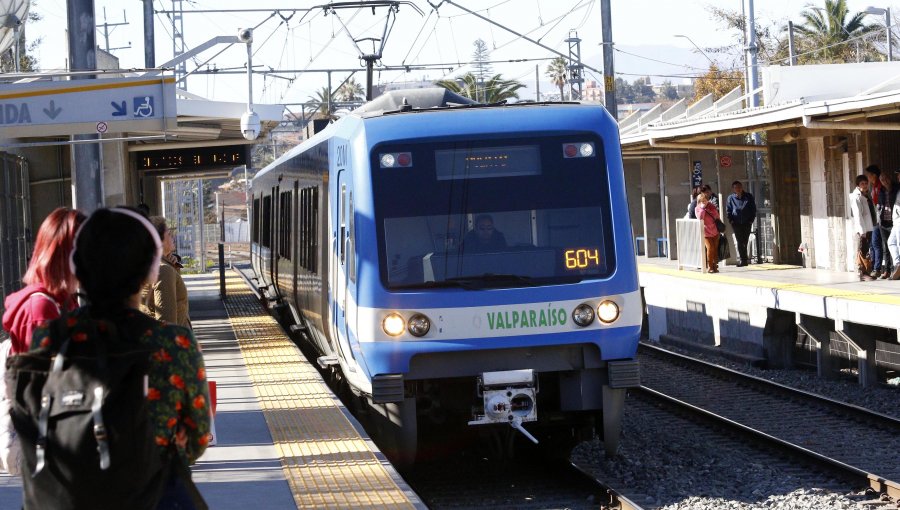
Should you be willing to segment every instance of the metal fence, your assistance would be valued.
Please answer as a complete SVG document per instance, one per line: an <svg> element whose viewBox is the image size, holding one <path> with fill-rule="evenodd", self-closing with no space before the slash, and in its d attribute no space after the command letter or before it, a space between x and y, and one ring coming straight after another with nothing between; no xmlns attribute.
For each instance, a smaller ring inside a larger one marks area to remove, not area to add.
<svg viewBox="0 0 900 510"><path fill-rule="evenodd" d="M0 153L0 313L3 313L3 303L7 295L21 288L21 279L26 270L32 242L31 225L29 175L27 162L24 158L6 153Z"/></svg>
<svg viewBox="0 0 900 510"><path fill-rule="evenodd" d="M693 219L676 219L676 226L677 252L678 269L687 268L698 268L705 271L706 267L706 258L704 254L703 231L703 224L701 220Z"/></svg>

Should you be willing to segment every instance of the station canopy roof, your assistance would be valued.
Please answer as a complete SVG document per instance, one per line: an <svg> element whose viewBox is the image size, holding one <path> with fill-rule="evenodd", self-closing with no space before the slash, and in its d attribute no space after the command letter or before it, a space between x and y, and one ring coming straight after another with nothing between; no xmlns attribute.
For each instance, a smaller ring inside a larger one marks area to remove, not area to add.
<svg viewBox="0 0 900 510"><path fill-rule="evenodd" d="M664 110L660 105L645 113L637 112L619 121L622 150L627 153L652 153L675 149L727 149L766 150L760 146L712 143L717 138L787 128L798 128L834 130L899 130L900 122L883 120L885 116L900 113L900 62L869 62L871 63L764 67L762 71L762 85L758 91L762 94L764 107L746 108L748 96L739 86L718 100L709 95L690 105L684 99Z"/></svg>

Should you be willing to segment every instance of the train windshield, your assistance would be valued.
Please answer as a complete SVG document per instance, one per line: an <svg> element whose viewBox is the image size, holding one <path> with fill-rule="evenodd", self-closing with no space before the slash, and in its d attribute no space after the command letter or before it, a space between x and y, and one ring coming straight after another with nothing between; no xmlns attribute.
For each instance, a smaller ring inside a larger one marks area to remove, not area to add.
<svg viewBox="0 0 900 510"><path fill-rule="evenodd" d="M609 202L609 186L601 140L592 134L578 133L567 136L431 143L395 143L378 145L372 152L372 172L382 281L388 289L451 287L471 289L552 285L608 276L614 269Z"/></svg>

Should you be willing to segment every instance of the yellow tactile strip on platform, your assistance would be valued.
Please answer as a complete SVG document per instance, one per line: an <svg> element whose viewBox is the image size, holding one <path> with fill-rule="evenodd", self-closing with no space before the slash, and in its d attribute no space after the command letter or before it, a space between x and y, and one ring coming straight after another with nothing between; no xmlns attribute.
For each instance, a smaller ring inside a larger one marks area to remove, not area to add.
<svg viewBox="0 0 900 510"><path fill-rule="evenodd" d="M275 445L280 453L284 470L298 508L412 508L405 494L397 485L335 402L334 398L314 367L310 365L272 317L268 315L240 277L232 274L227 277L227 297L225 306ZM263 501L259 509L266 508Z"/></svg>
<svg viewBox="0 0 900 510"><path fill-rule="evenodd" d="M720 273L715 274L701 273L693 271L680 271L675 269L647 264L639 264L638 268L640 272L652 273L689 279L736 285L752 286L777 290L786 290L818 296L857 300L866 302L896 305L900 305L900 296L893 294L882 294L849 289L839 289L827 286L802 283L789 283L745 277L727 276Z"/></svg>

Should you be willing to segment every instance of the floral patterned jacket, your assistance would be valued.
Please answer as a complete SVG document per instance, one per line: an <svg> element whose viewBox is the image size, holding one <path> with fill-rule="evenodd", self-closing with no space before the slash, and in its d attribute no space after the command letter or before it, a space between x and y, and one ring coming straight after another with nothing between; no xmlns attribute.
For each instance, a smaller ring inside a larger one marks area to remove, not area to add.
<svg viewBox="0 0 900 510"><path fill-rule="evenodd" d="M155 321L136 310L128 309L117 323L120 338L127 342L135 338L138 342L152 351L146 398L152 403L149 407L150 418L155 428L155 441L164 454L174 448L186 463L193 463L205 451L210 439L210 414L208 389L203 358L192 332L188 329ZM67 316L67 332L74 343L88 341L88 332L93 330L90 322L89 307L81 307ZM31 346L32 350L51 348L49 325L48 321L35 330ZM105 320L99 320L96 324L97 331L104 332L109 326Z"/></svg>

